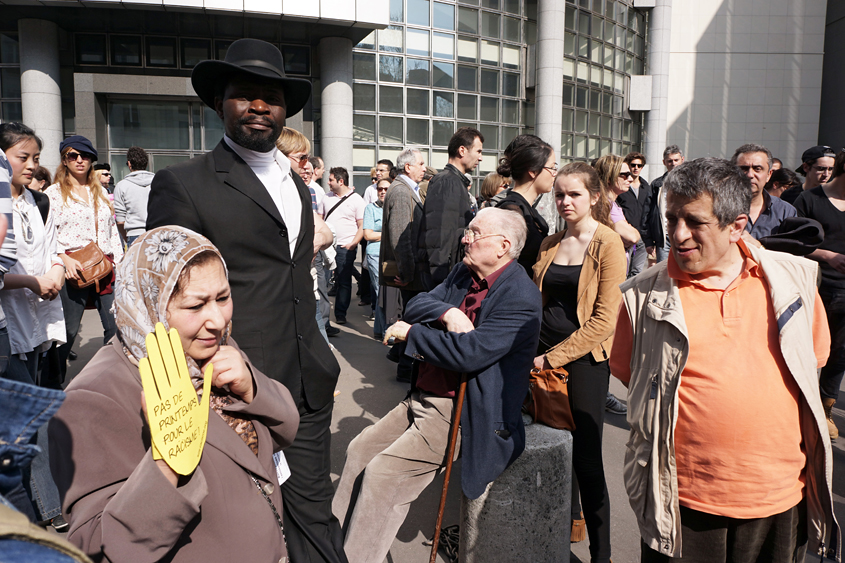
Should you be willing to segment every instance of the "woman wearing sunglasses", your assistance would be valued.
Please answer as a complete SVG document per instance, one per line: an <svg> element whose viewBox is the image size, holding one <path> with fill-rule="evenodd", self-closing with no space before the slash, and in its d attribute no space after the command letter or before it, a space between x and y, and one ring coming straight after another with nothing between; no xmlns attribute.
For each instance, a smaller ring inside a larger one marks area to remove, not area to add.
<svg viewBox="0 0 845 563"><path fill-rule="evenodd" d="M623 210L616 201L617 197L629 190L633 178L628 165L621 156L610 154L601 157L595 162L594 166L600 178L610 203L610 218L613 224L613 229L619 234L630 257L630 250L640 238L639 231L628 223L624 216Z"/></svg>
<svg viewBox="0 0 845 563"><path fill-rule="evenodd" d="M0 147L5 153L12 170L11 189L13 204L13 219L18 261L6 275L0 297L8 325L11 353L5 377L17 381L45 386L54 379L44 372L40 382L37 376L42 353L51 348L53 342L64 343L66 336L61 300L56 299L64 282L64 267L56 252L56 233L53 214L49 210L47 197L39 192L27 189L39 164L42 142L29 127L15 122L0 124ZM61 518L61 506L58 492L51 476L47 454L47 425L37 431L36 443L41 447L41 451L24 471L23 477L29 484L31 506L20 507L24 513L35 516L36 521L52 523L58 531L68 526Z"/></svg>
<svg viewBox="0 0 845 563"><path fill-rule="evenodd" d="M107 343L116 333L115 319L111 312L113 301L112 286L103 282L98 293L96 283L83 288L75 287L73 282L81 280L82 265L72 254L92 242L96 243L104 254L116 263L123 258L123 247L106 191L100 183L92 163L98 159L97 151L86 137L75 135L63 140L60 146L61 160L55 176L55 183L44 191L49 198L56 228L57 250L65 268L66 284L60 294L64 311L67 335L66 342L58 350L63 379L66 371L66 362L79 330L83 313L89 303L98 310L104 332L103 345Z"/></svg>

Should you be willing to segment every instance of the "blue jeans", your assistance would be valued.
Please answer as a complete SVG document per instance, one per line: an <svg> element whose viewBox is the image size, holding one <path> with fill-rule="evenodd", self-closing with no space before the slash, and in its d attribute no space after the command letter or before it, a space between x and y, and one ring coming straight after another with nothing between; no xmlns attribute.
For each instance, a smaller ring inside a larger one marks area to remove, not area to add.
<svg viewBox="0 0 845 563"><path fill-rule="evenodd" d="M352 276L357 250L357 246L353 250L349 250L341 246L336 246L337 256L336 260L337 264L336 272L337 294L335 304L335 315L336 319L345 319L351 300L351 292Z"/></svg>
<svg viewBox="0 0 845 563"><path fill-rule="evenodd" d="M316 302L316 313L315 317L318 327L319 331L328 344L328 338L326 330L326 324L321 313L321 300L317 299Z"/></svg>
<svg viewBox="0 0 845 563"><path fill-rule="evenodd" d="M385 317L383 308L380 306L378 298L380 289L379 284L379 276L380 272L379 265L379 255L367 255L366 260L371 282L371 287L374 294L373 306L375 319L374 324L374 336L383 336L385 329Z"/></svg>

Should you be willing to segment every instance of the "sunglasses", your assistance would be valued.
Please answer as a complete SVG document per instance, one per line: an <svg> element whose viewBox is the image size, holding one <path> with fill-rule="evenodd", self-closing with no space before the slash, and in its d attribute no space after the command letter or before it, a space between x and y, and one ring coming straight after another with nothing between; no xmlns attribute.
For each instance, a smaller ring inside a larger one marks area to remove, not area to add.
<svg viewBox="0 0 845 563"><path fill-rule="evenodd" d="M92 160L92 156L87 153L75 152L71 151L66 153L65 157L70 161L77 161L80 157L84 160Z"/></svg>
<svg viewBox="0 0 845 563"><path fill-rule="evenodd" d="M638 163L629 163L629 167L634 168L641 168L645 165Z"/></svg>
<svg viewBox="0 0 845 563"><path fill-rule="evenodd" d="M377 190L377 192L388 191L389 187L378 187Z"/></svg>
<svg viewBox="0 0 845 563"><path fill-rule="evenodd" d="M309 157L310 156L306 154L299 157L288 156L289 159L295 162L297 162L301 165L303 165L308 162Z"/></svg>
<svg viewBox="0 0 845 563"><path fill-rule="evenodd" d="M633 177L631 173L629 172L620 172L619 175L620 179L621 178L631 179Z"/></svg>

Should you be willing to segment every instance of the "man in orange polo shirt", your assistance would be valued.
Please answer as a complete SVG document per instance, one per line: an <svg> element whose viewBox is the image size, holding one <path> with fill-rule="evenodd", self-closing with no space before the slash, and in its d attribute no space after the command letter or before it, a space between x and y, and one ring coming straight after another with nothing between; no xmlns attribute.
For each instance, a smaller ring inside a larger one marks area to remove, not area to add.
<svg viewBox="0 0 845 563"><path fill-rule="evenodd" d="M752 193L748 179L725 159L704 158L678 166L666 177L668 234L671 244L670 259L622 284L623 298L610 360L611 372L628 386L628 421L632 429L625 460L625 483L642 535L642 561L725 562L801 562L807 550L839 559L839 531L833 515L831 486L832 462L830 443L818 388L817 368L827 361L830 339L824 309L816 289L817 265L806 259L746 245L741 237L747 222Z"/></svg>

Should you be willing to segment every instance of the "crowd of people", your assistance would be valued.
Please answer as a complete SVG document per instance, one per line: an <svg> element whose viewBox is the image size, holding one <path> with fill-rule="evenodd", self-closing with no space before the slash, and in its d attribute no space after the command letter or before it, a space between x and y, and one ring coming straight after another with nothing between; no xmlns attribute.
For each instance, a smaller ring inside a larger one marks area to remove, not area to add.
<svg viewBox="0 0 845 563"><path fill-rule="evenodd" d="M152 174L145 150L133 146L127 153L128 174L115 186L91 141L79 135L63 140L55 177L38 165L42 144L35 131L19 123L0 124L0 231L6 235L0 251L0 321L0 405L19 404L0 434L17 439L0 443L0 496L31 521L66 532L69 546L41 534L0 506L0 521L19 530L14 538L0 537L0 547L34 559L40 550L59 549L66 561L201 561L205 560L383 562L412 504L447 462L450 428L459 423L455 456L462 459L461 489L468 498L478 498L526 448L522 411L530 370L566 370L573 439L570 541L588 540L592 562L610 562L612 514L601 453L605 412L625 414L632 431L625 456L624 483L640 529L642 561L803 561L808 552L840 560L840 531L833 515L831 440L839 436L832 414L845 368L845 154L820 145L804 151L800 168L792 173L764 145L744 144L728 159L706 157L689 161L675 144L663 151L665 174L649 182L642 175L647 158L638 151L559 166L554 147L532 134L514 137L474 198L471 175L483 157L485 137L473 127L458 128L448 144L448 164L438 173L413 146L377 163L364 194L355 193L347 170L312 155L307 136L283 124L306 105L311 82L285 76L281 51L262 40L234 41L223 61L202 61L192 71L193 90L223 119L224 137L211 152ZM336 491L330 477L330 427L339 366L329 341L347 324L355 279L376 340L389 344L397 380L410 384L405 400L350 442ZM140 370L157 323L177 331L192 384L210 411L202 458L188 475L179 474L153 446ZM64 381L83 313L97 308L103 330L103 347L71 382ZM550 224L536 206L549 193L561 219ZM628 386L627 406L608 392L611 374Z"/></svg>

